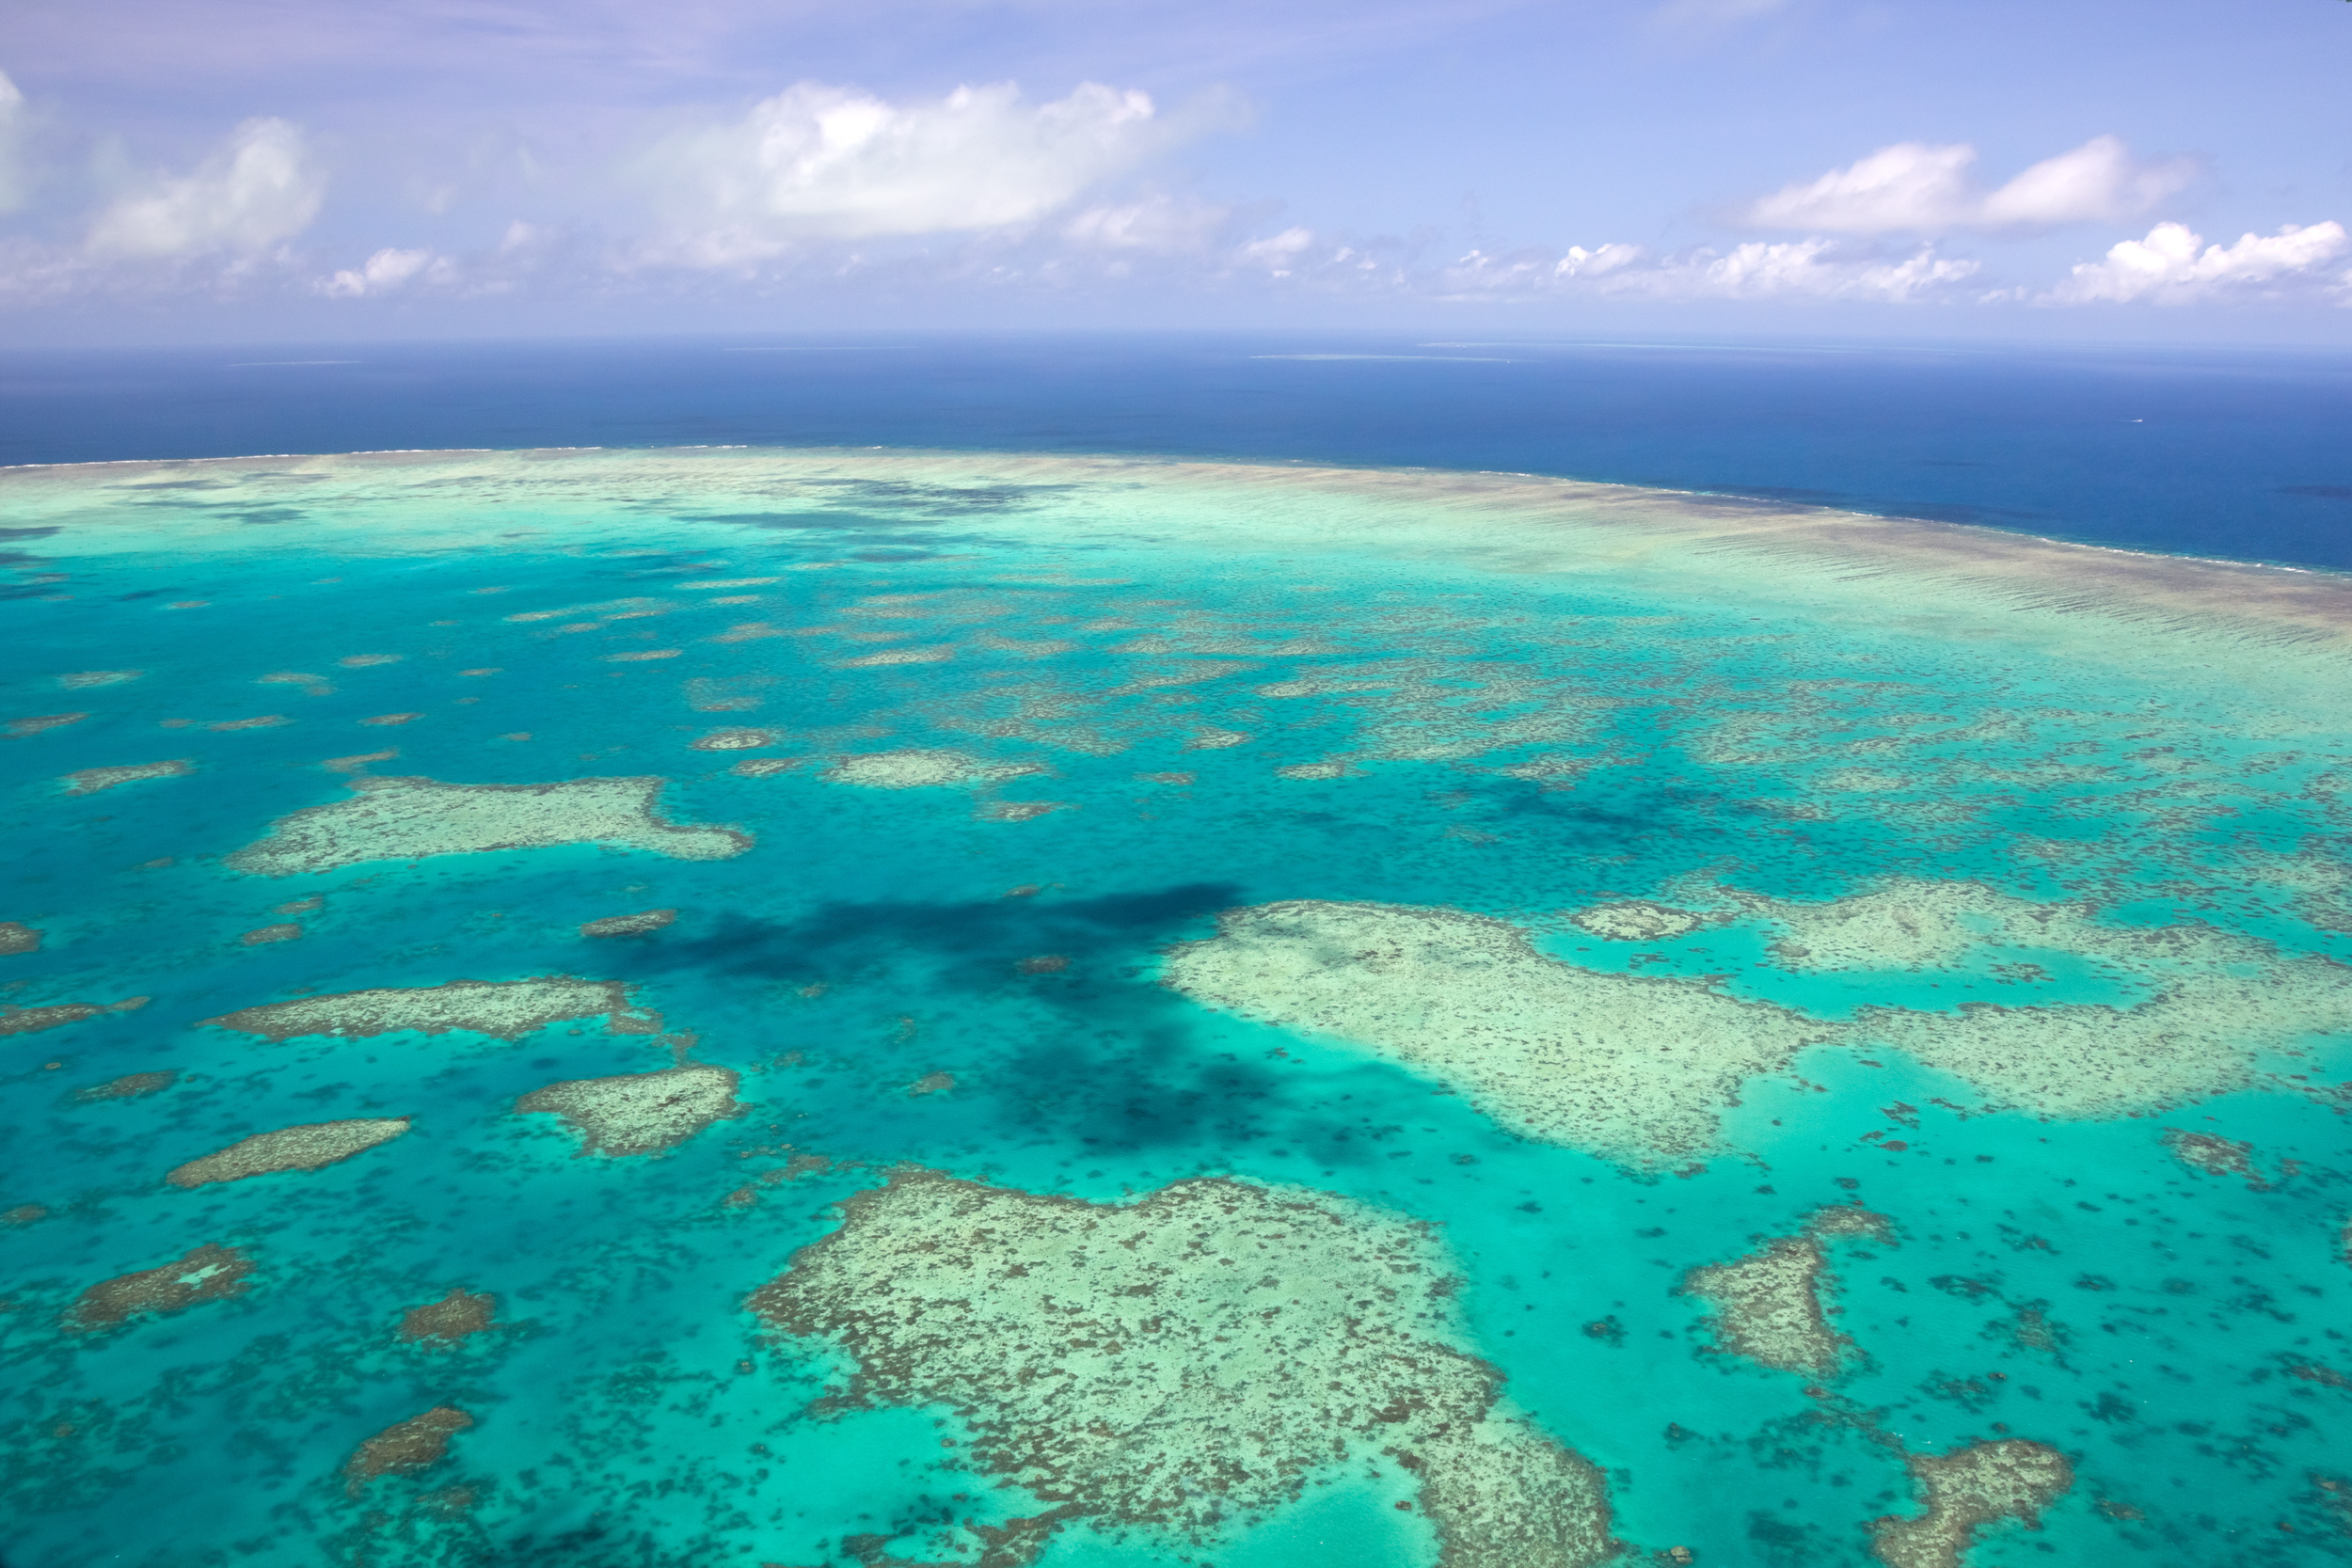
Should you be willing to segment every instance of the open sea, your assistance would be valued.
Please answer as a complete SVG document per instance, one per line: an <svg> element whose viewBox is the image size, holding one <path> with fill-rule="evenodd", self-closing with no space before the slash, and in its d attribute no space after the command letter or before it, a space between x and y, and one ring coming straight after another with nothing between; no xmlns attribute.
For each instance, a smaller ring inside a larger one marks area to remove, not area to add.
<svg viewBox="0 0 2352 1568"><path fill-rule="evenodd" d="M1772 1568L2314 1565L2352 1561L2352 357L2277 353L1507 341L886 336L0 355L0 1563L8 1568L1581 1568L1649 1562Z"/></svg>

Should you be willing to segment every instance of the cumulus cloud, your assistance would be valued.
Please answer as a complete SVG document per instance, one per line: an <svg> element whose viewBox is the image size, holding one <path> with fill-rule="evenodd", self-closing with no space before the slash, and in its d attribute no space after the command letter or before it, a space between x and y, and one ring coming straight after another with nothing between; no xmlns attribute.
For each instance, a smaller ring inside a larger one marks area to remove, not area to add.
<svg viewBox="0 0 2352 1568"><path fill-rule="evenodd" d="M254 253L301 232L314 218L325 194L325 181L298 127L278 118L245 120L193 172L161 179L117 200L98 214L85 243L89 253L107 257L183 258L219 252Z"/></svg>
<svg viewBox="0 0 2352 1568"><path fill-rule="evenodd" d="M1296 270L1300 258L1315 243L1312 231L1305 227L1293 227L1274 236L1246 244L1239 248L1238 257L1244 263L1266 269L1275 277L1288 277ZM1334 261L1347 261L1349 257L1341 253Z"/></svg>
<svg viewBox="0 0 2352 1568"><path fill-rule="evenodd" d="M357 268L339 270L319 284L319 292L332 298L356 298L391 293L413 282L444 284L456 280L456 267L451 260L426 249L381 248Z"/></svg>
<svg viewBox="0 0 2352 1568"><path fill-rule="evenodd" d="M1972 177L1978 150L1968 144L1898 143L1807 183L1792 184L1748 205L1737 217L1745 226L1850 234L2043 229L2082 222L2122 220L2142 215L2190 183L2199 170L2194 159L2139 160L2117 136L2103 135L2026 169L2003 185L1988 190Z"/></svg>
<svg viewBox="0 0 2352 1568"><path fill-rule="evenodd" d="M813 239L852 240L990 230L1034 223L1070 206L1086 192L1204 126L1203 115L1162 116L1148 94L1088 83L1058 101L1031 104L1012 83L960 87L940 100L896 103L845 87L806 81L758 103L740 120L675 136L648 154L643 170L673 192L674 216L695 236L671 259L723 266L775 254L794 241Z"/></svg>
<svg viewBox="0 0 2352 1568"><path fill-rule="evenodd" d="M1657 257L1639 246L1616 243L1591 249L1577 245L1555 257L1539 251L1495 258L1474 250L1444 272L1444 293L1453 298L1500 298L1571 292L1665 303L1708 300L1833 300L1907 304L1950 295L1981 269L1974 260L1941 257L1929 245L1900 258L1851 252L1838 241L1818 236L1796 242L1743 244L1725 253L1706 247Z"/></svg>
<svg viewBox="0 0 2352 1568"><path fill-rule="evenodd" d="M2040 298L2043 304L2121 303L2144 300L2167 306L2247 299L2315 298L2352 304L2352 242L2342 224L2332 221L2308 226L2286 225L2270 237L2247 232L2234 245L2206 245L2201 236L2175 221L2157 224L2143 240L2128 240L2112 246L2101 261L2076 264L2068 279Z"/></svg>

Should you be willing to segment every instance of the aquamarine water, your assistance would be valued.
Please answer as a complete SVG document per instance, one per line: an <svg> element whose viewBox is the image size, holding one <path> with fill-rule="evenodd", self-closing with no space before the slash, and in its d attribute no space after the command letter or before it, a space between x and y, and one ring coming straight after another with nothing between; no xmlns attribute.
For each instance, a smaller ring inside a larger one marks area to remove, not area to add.
<svg viewBox="0 0 2352 1568"><path fill-rule="evenodd" d="M2352 1559L2352 716L2339 583L1747 502L1492 477L893 451L448 453L92 465L0 476L10 535L5 990L8 1266L0 1559L16 1568L112 1563L1354 1565L1597 1561L1553 1542L1506 1553L1454 1528L1439 1481L1351 1427L1306 1459L1279 1446L1336 1420L1299 1377L1316 1344L1267 1348L1228 1323L1260 1474L1200 1471L1156 1514L1117 1489L1223 1441L1184 1398L1153 1405L1126 1386L1210 1375L1174 1336L1210 1311L1217 1271L1167 1276L1161 1325L1027 1349L983 1292L932 1339L887 1248L1056 1247L1039 1234L926 1237L917 1210L872 1198L943 1175L997 1192L1125 1206L1205 1177L1278 1192L1332 1238L1396 1235L1448 1287L1410 1323L1348 1322L1478 1379L1530 1441L1591 1466L1622 1559L1753 1564L2318 1563ZM685 1067L724 1069L739 1109L647 1153L596 1152L534 1090ZM623 985L628 1005L511 1031L401 1028L348 993L560 976ZM2067 1484L1926 1548L1880 1526L1931 1507L1921 1461L2014 1441L2062 1460ZM400 1117L406 1132L338 1162L183 1187L169 1172L278 1129ZM86 1291L213 1245L247 1260L232 1288L105 1317ZM1692 1277L1780 1243L1813 1246L1825 1272L1739 1317ZM851 1282L797 1333L754 1293L823 1266ZM456 1290L495 1298L482 1332L402 1338L403 1316ZM439 1409L469 1422L412 1451L364 1446ZM1051 1423L1080 1456L1051 1471L1007 1457ZM278 1037L246 1011L310 997L324 1006ZM1884 1223L1867 1235L1806 1228L1857 1205ZM176 1074L153 1093L86 1095L135 1073ZM1768 1342L1828 1355L1809 1371L1756 1353Z"/></svg>

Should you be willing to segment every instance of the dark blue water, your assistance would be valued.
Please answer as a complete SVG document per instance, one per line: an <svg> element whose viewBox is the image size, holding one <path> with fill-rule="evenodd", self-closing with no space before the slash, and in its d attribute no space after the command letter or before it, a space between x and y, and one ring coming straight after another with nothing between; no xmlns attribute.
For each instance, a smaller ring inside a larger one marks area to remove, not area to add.
<svg viewBox="0 0 2352 1568"><path fill-rule="evenodd" d="M8 354L0 357L0 464L407 448L733 443L887 445L1178 455L1501 469L1753 495L2169 551L2352 569L2352 356L2273 351L1885 348L1493 342L1435 346L1415 339L1069 335L783 338ZM1425 356L1296 358L1293 355Z"/></svg>

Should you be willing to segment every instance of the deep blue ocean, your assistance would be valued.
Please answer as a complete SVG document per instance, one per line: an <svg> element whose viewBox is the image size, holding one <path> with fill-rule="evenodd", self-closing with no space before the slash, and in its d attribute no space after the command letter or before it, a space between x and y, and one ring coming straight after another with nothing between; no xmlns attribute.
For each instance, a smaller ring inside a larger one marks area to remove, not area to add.
<svg viewBox="0 0 2352 1568"><path fill-rule="evenodd" d="M856 445L1287 460L1505 470L1751 496L2145 548L2337 568L2352 567L2352 355L2268 351L1514 341L1502 330L1389 339L1332 334L746 337L611 341L312 345L0 355L0 464L488 446Z"/></svg>

